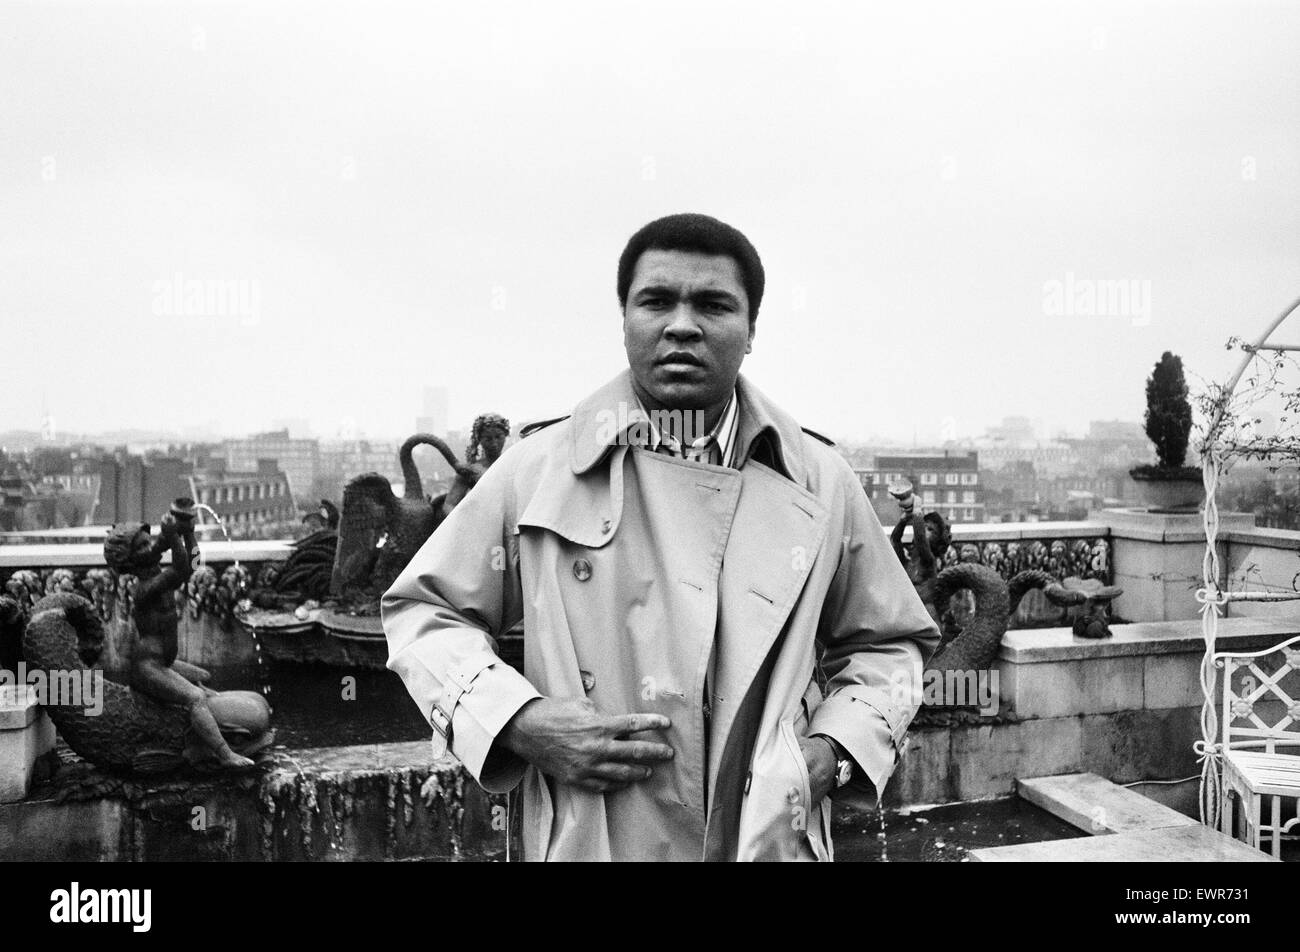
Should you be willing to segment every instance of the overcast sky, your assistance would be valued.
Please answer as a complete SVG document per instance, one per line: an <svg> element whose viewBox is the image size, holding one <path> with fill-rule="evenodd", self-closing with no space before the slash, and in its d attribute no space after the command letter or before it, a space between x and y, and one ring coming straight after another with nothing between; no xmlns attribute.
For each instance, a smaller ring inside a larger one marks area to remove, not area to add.
<svg viewBox="0 0 1300 952"><path fill-rule="evenodd" d="M1165 348L1183 355L1190 372L1221 380L1231 369L1228 334L1253 335L1300 290L1300 3L733 4L690 3L4 4L0 16L0 429L39 427L44 406L64 431L212 423L231 434L266 428L275 418L306 417L323 437L347 421L373 437L410 432L426 385L447 386L453 427L489 409L518 421L560 414L625 365L614 285L616 259L628 235L650 218L687 209L711 213L745 230L763 256L769 282L745 374L807 425L840 439L977 434L1009 414L1080 432L1091 418L1141 419L1144 377ZM1087 282L1134 281L1126 314L1087 314ZM225 307L169 293L192 284L241 290Z"/></svg>

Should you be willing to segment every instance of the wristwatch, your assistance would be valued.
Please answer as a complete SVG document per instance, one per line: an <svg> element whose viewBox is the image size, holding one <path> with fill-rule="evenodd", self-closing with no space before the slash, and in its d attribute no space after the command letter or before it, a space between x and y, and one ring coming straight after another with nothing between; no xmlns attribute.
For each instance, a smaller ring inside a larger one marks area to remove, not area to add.
<svg viewBox="0 0 1300 952"><path fill-rule="evenodd" d="M836 767L834 789L838 789L849 783L853 775L854 761L847 754L840 744L828 736L821 733L820 736L828 742L832 749L836 758Z"/></svg>
<svg viewBox="0 0 1300 952"><path fill-rule="evenodd" d="M835 780L835 788L838 789L846 785L852 779L853 769L853 760L846 758L837 760L837 766Z"/></svg>

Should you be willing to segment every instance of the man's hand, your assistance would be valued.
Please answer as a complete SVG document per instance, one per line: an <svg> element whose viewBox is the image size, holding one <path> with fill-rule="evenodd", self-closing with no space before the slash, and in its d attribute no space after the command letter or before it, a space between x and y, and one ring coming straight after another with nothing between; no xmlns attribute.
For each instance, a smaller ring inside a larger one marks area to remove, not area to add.
<svg viewBox="0 0 1300 952"><path fill-rule="evenodd" d="M178 531L178 526L176 518L170 513L166 513L160 520L160 534L164 539L171 540L177 537Z"/></svg>
<svg viewBox="0 0 1300 952"><path fill-rule="evenodd" d="M838 755L828 738L821 734L800 739L800 748L807 764L810 786L811 802L818 803L833 790L837 770Z"/></svg>
<svg viewBox="0 0 1300 952"><path fill-rule="evenodd" d="M629 735L645 731L667 729L671 722L666 716L652 713L636 713L614 716L601 715L587 698L559 700L540 698L526 703L506 725L496 741L560 782L595 792L615 791L652 776L652 764L670 760L674 754L672 747L653 741L624 739Z"/></svg>

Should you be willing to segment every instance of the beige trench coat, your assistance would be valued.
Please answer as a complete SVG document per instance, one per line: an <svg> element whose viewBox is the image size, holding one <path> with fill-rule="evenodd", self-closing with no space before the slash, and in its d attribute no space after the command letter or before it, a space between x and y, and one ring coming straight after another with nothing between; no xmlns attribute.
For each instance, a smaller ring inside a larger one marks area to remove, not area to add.
<svg viewBox="0 0 1300 952"><path fill-rule="evenodd" d="M938 643L938 631L891 549L856 477L839 453L807 433L741 376L737 458L747 461L739 470L680 460L634 447L618 427L637 404L627 370L579 405L571 417L542 429L508 450L419 551L382 600L390 661L434 728L435 756L450 750L489 793L522 787L524 858L562 860L831 859L829 801L812 803L800 736L826 733L851 753L860 769L836 798L870 806L892 772L919 693L921 667ZM672 745L676 757L646 781L603 795L560 784L508 753L484 764L497 733L521 706L534 697L580 697L585 693L603 713L658 712L671 718L671 728L646 735ZM504 665L493 651L493 639L524 620L525 674ZM703 696L712 651L711 697ZM815 675L820 654L826 696Z"/></svg>

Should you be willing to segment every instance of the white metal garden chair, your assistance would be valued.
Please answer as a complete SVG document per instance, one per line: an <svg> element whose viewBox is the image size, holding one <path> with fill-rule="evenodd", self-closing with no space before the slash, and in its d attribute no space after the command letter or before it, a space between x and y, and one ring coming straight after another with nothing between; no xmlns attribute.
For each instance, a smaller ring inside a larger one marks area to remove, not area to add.
<svg viewBox="0 0 1300 952"><path fill-rule="evenodd" d="M1219 815L1221 831L1263 850L1262 839L1269 838L1273 857L1280 858L1282 837L1300 821L1300 635L1269 649L1253 652L1217 652L1214 665L1222 670L1223 777ZM1297 814L1284 820L1283 808L1295 804ZM1234 818L1231 802L1235 798L1240 816ZM1265 823L1263 800L1269 798L1269 809Z"/></svg>

